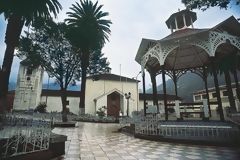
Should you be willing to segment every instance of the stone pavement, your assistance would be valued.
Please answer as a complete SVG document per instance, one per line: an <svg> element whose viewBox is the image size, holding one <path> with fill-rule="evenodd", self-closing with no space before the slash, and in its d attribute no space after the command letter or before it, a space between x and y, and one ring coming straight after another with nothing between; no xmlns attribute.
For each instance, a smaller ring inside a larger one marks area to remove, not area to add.
<svg viewBox="0 0 240 160"><path fill-rule="evenodd" d="M142 160L154 159L161 160L191 160L195 160L199 159L208 160L240 160L240 149L223 147L203 146L182 144L178 144L162 142L158 142L139 139L120 133L116 132L120 125L118 124L86 123L79 122L76 128L55 128L53 131L54 133L66 135L68 136L68 140L66 143L66 154L63 156L56 159L57 160L113 160L131 160L135 159Z"/></svg>

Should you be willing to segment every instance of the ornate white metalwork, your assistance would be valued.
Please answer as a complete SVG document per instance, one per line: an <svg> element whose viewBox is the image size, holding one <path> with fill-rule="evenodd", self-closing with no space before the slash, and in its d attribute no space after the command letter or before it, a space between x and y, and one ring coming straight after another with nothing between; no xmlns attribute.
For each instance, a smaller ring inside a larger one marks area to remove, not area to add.
<svg viewBox="0 0 240 160"><path fill-rule="evenodd" d="M161 53L161 47L159 43L154 46L155 47L149 48L149 50L147 52L143 57L141 63L141 64L144 68L148 60L152 57L156 58L158 61L160 65L161 61L159 60L161 60L159 56L159 53Z"/></svg>
<svg viewBox="0 0 240 160"><path fill-rule="evenodd" d="M210 31L209 37L209 41L211 46L211 55L215 56L215 53L219 45L220 46L222 44L227 43L228 40L233 46L234 46L238 49L240 50L240 37L233 36L229 34L226 32L222 32L222 33L214 31Z"/></svg>
<svg viewBox="0 0 240 160"><path fill-rule="evenodd" d="M172 51L180 46L179 43L169 43L165 45L162 45L162 53L159 53L161 57L162 61L162 62L159 64L164 65L164 63L167 57Z"/></svg>
<svg viewBox="0 0 240 160"><path fill-rule="evenodd" d="M208 38L204 39L197 39L189 43L191 45L196 46L203 49L209 56L215 56L213 55L212 55L212 51L210 42Z"/></svg>

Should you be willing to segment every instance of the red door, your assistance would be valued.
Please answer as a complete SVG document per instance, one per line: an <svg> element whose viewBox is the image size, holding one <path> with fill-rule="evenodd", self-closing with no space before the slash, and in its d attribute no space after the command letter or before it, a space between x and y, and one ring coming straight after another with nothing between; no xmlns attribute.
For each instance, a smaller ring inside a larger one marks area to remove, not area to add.
<svg viewBox="0 0 240 160"><path fill-rule="evenodd" d="M116 92L114 92L110 94L107 97L107 115L110 116L118 117L119 116L120 106L120 94Z"/></svg>

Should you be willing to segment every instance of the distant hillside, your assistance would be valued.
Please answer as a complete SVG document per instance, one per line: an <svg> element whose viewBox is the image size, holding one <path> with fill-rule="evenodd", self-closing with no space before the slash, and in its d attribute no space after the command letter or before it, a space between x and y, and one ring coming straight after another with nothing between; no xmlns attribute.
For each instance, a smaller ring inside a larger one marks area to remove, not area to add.
<svg viewBox="0 0 240 160"><path fill-rule="evenodd" d="M48 84L43 84L42 87L43 89L58 90L60 89L59 85L54 83L50 83L48 87ZM76 86L70 86L69 85L68 90L76 91L80 91L80 86L78 85ZM11 90L15 90L16 88L16 83L14 82L10 82L9 85L9 92Z"/></svg>
<svg viewBox="0 0 240 160"><path fill-rule="evenodd" d="M16 83L14 82L9 82L8 88L10 88L7 90L12 91L10 90L15 90L16 87Z"/></svg>
<svg viewBox="0 0 240 160"><path fill-rule="evenodd" d="M194 91L205 89L203 80L197 75L192 73L187 73L180 78L178 82L178 95L183 98L185 102L191 102L193 101L193 97L192 95ZM174 85L172 80L170 78L166 83L167 89L167 93L170 94L175 94ZM214 82L213 77L209 76L208 79L208 86L209 88L214 87ZM219 85L223 85L225 84L225 80L223 75L218 77L219 83ZM157 86L158 90L159 93L163 93L162 86L162 84ZM146 91L149 93L152 93L152 89L150 89ZM233 76L232 78L232 82L234 82ZM240 78L240 73L239 76Z"/></svg>

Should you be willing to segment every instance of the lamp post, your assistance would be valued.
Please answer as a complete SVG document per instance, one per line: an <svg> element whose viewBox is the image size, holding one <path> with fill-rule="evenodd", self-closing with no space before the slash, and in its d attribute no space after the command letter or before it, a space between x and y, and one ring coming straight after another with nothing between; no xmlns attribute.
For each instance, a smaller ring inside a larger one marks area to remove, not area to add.
<svg viewBox="0 0 240 160"><path fill-rule="evenodd" d="M131 93L129 92L130 93L125 93L125 97L127 101L127 116L129 116L129 100L131 97Z"/></svg>

